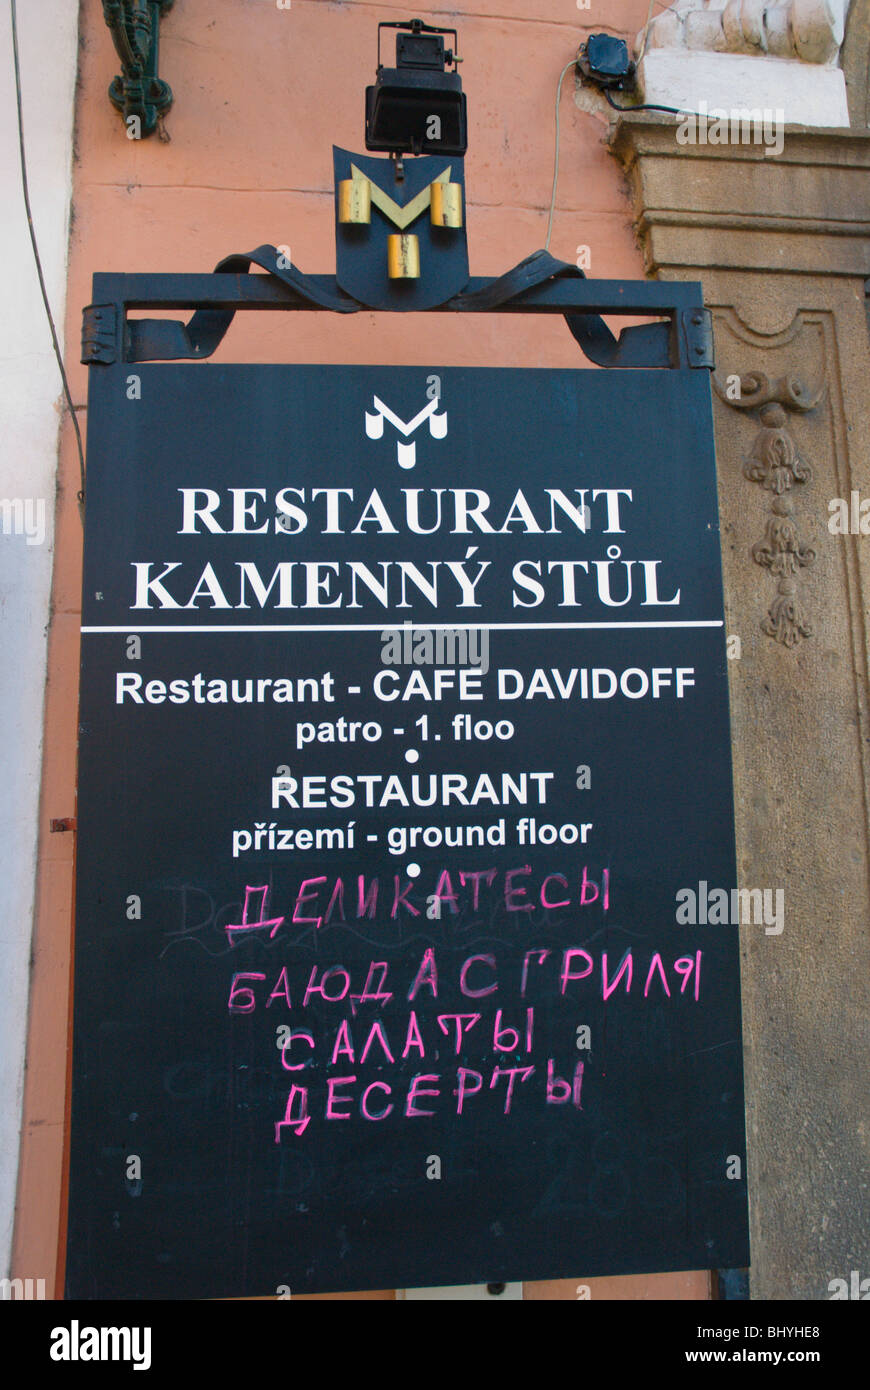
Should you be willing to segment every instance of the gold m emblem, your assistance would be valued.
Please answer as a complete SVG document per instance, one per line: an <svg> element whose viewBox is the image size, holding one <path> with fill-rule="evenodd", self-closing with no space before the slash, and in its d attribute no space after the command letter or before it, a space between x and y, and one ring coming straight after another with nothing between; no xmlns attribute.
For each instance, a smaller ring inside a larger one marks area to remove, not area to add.
<svg viewBox="0 0 870 1390"><path fill-rule="evenodd" d="M462 185L450 182L451 166L447 167L432 183L404 205L399 204L351 163L351 178L340 181L338 187L338 221L347 225L368 225L371 221L371 206L375 206L400 232L388 235L388 272L391 279L420 278L419 239L405 230L429 207L432 226L455 229L462 228Z"/></svg>

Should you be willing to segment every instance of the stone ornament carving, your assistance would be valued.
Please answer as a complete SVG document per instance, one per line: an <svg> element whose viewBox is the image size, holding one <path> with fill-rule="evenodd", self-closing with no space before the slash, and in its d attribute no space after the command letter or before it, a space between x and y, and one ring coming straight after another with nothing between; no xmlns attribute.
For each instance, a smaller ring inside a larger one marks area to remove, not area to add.
<svg viewBox="0 0 870 1390"><path fill-rule="evenodd" d="M812 474L810 467L804 463L787 429L787 415L780 404L766 404L760 412L761 428L744 469L745 476L752 481L757 481L780 497L797 483L805 483L811 480Z"/></svg>
<svg viewBox="0 0 870 1390"><path fill-rule="evenodd" d="M714 375L714 385L719 398L734 409L758 411L759 429L743 467L744 476L774 494L763 540L751 547L752 559L777 579L777 592L760 627L764 633L790 649L801 639L813 635L798 594L797 579L799 571L814 564L815 550L801 544L794 514L793 489L812 482L812 469L802 456L789 429L788 412L803 413L816 408L824 393L824 385L812 397L798 377L786 376L771 381L764 373L756 372L739 377L739 396L735 394Z"/></svg>
<svg viewBox="0 0 870 1390"><path fill-rule="evenodd" d="M786 0L771 6L763 0L675 0L672 5L653 19L647 28L645 43L642 34L638 37L638 52L655 49L685 49L782 58L824 65L835 65L844 37L845 21L851 0Z"/></svg>
<svg viewBox="0 0 870 1390"><path fill-rule="evenodd" d="M777 593L760 627L765 633L787 647L793 647L801 636L805 638L812 635L812 629L806 619L797 596L797 587L794 577L799 569L812 564L815 559L815 551L800 546L794 521L787 513L794 509L790 498L778 498L773 504L773 511L784 513L768 520L765 539L752 548L752 558L778 578Z"/></svg>

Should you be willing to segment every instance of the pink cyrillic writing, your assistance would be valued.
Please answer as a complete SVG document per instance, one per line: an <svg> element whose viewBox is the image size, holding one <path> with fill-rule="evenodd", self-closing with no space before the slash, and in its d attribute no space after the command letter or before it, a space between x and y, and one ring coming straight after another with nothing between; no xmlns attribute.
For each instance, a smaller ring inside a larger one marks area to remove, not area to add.
<svg viewBox="0 0 870 1390"><path fill-rule="evenodd" d="M265 974L258 972L237 972L232 978L228 1002L229 1011L239 1013L247 1013L253 1011L256 1006L256 1001L252 986L240 986L236 983L242 979L254 979L265 980ZM245 996L245 1003L239 1002L239 996Z"/></svg>
<svg viewBox="0 0 870 1390"><path fill-rule="evenodd" d="M266 927L271 928L269 936L273 938L285 919L283 916L271 919L266 918L266 906L269 889L268 884L255 887L246 885L241 924L229 924L224 928L229 933L248 931L253 931ZM260 895L259 906L252 912L251 901L256 895ZM257 920L251 920L252 915Z"/></svg>

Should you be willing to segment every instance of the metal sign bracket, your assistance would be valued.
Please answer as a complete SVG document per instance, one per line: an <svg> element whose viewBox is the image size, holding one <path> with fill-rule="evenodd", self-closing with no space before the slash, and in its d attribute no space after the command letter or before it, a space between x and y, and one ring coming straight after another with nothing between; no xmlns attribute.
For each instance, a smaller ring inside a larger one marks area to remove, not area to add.
<svg viewBox="0 0 870 1390"><path fill-rule="evenodd" d="M90 365L208 358L217 349L238 310L327 310L343 314L370 310L342 291L332 275L308 275L289 265L276 247L265 245L248 254L228 257L210 274L96 274L93 284L95 302L84 310L82 362ZM538 251L501 277L473 277L463 292L425 312L470 313L545 313L562 315L586 357L598 366L612 368L713 369L712 319L703 302L699 283L645 281L588 280L578 268ZM194 309L193 317L188 321L128 317L129 310ZM602 316L649 317L653 322L627 325L615 336ZM265 275L249 273L251 265L266 271Z"/></svg>

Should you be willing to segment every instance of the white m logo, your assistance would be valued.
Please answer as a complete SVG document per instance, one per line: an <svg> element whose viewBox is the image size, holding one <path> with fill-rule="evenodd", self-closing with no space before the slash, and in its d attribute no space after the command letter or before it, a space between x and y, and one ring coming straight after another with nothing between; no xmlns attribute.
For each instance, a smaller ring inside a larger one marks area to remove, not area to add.
<svg viewBox="0 0 870 1390"><path fill-rule="evenodd" d="M388 420L406 440L424 421L428 418L430 437L441 439L447 435L447 412L436 413L439 402L437 396L408 423L404 422L381 401L378 397L374 395L373 400L377 413L365 413L366 433L369 438L376 439L382 438L384 429L384 419ZM414 467L416 460L416 443L405 444L400 439L397 443L398 466L407 469Z"/></svg>

